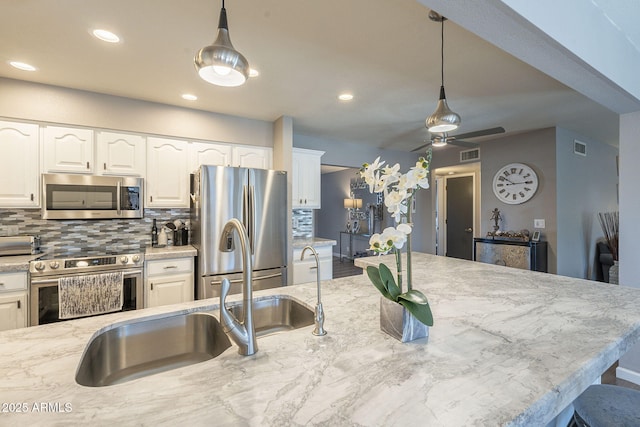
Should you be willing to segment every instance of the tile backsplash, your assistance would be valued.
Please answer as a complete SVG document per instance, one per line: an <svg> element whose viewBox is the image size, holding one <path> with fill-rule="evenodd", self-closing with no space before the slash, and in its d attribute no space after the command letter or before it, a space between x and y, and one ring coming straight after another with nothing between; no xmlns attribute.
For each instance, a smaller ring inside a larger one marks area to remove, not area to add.
<svg viewBox="0 0 640 427"><path fill-rule="evenodd" d="M293 238L312 238L314 233L313 220L313 210L307 209L293 209Z"/></svg>
<svg viewBox="0 0 640 427"><path fill-rule="evenodd" d="M177 219L185 221L189 219L189 209L144 209L144 218L140 219L77 220L42 220L40 209L0 209L0 235L7 235L9 230L20 235L41 235L41 249L46 252L65 251L71 251L78 248L92 248L109 251L136 250L151 244L151 230L153 219L157 219L158 226Z"/></svg>

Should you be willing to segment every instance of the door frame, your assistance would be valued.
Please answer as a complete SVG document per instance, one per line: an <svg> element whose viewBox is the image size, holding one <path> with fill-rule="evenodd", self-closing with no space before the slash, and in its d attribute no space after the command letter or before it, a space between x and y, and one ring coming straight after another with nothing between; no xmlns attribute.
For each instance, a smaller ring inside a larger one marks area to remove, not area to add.
<svg viewBox="0 0 640 427"><path fill-rule="evenodd" d="M452 168L440 168L434 171L436 179L436 196L437 200L436 207L436 255L446 256L447 250L446 244L447 240L447 226L446 221L441 220L447 217L446 207L447 205L447 180L451 178L456 178L468 176L472 176L473 200L473 238L478 237L481 229L480 220L481 216L479 211L481 206L480 199L481 194L480 191L480 163L474 163L467 165L462 165Z"/></svg>

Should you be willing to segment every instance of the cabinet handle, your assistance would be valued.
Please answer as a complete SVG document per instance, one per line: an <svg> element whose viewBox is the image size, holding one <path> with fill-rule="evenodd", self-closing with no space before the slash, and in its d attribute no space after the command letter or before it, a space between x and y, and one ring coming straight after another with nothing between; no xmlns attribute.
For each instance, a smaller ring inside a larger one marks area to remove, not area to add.
<svg viewBox="0 0 640 427"><path fill-rule="evenodd" d="M86 168L89 169L90 169L90 164L87 160L86 164Z"/></svg>
<svg viewBox="0 0 640 427"><path fill-rule="evenodd" d="M103 165L103 169L106 170L107 169L106 165L106 161Z"/></svg>
<svg viewBox="0 0 640 427"><path fill-rule="evenodd" d="M153 291L153 283L150 283L150 290Z"/></svg>
<svg viewBox="0 0 640 427"><path fill-rule="evenodd" d="M30 200L33 201L34 201L34 195L32 192L30 195Z"/></svg>
<svg viewBox="0 0 640 427"><path fill-rule="evenodd" d="M0 282L0 286L5 286L5 283L4 282Z"/></svg>
<svg viewBox="0 0 640 427"><path fill-rule="evenodd" d="M300 198L299 203L302 204L302 199L301 200Z"/></svg>
<svg viewBox="0 0 640 427"><path fill-rule="evenodd" d="M150 202L154 201L153 200L153 198L151 195L150 197Z"/></svg>
<svg viewBox="0 0 640 427"><path fill-rule="evenodd" d="M166 270L167 269L174 269L179 268L175 265L170 265L172 266L168 266L162 267Z"/></svg>
<svg viewBox="0 0 640 427"><path fill-rule="evenodd" d="M305 206L307 203L307 199L304 200Z"/></svg>
<svg viewBox="0 0 640 427"><path fill-rule="evenodd" d="M20 309L21 309L21 302L19 299L17 302L17 308Z"/></svg>
<svg viewBox="0 0 640 427"><path fill-rule="evenodd" d="M312 266L308 268L311 270L316 269L319 267L315 266Z"/></svg>

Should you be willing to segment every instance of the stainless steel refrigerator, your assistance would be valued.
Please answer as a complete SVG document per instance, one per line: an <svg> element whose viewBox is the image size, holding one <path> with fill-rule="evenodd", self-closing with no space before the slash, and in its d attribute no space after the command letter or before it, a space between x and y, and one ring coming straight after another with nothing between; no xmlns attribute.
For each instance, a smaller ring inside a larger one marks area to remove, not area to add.
<svg viewBox="0 0 640 427"><path fill-rule="evenodd" d="M286 285L287 271L287 230L286 225L287 193L287 174L282 171L216 166L202 166L191 175L191 237L193 246L198 250L196 293L197 300L220 296L220 285L222 278L228 277L231 282L231 293L241 293L242 272L243 267L239 240L235 242L236 250L229 252L223 252L219 249L222 230L226 222L232 218L236 218L243 222L247 230L251 249L253 268L253 289L258 290ZM238 240L234 232L233 238Z"/></svg>

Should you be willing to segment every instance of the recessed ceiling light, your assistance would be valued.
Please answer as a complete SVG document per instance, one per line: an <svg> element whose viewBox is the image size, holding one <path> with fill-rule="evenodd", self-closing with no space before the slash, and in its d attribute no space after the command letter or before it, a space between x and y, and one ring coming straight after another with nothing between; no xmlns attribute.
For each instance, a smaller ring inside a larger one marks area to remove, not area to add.
<svg viewBox="0 0 640 427"><path fill-rule="evenodd" d="M256 77L260 74L258 70L251 68L250 69L249 77Z"/></svg>
<svg viewBox="0 0 640 427"><path fill-rule="evenodd" d="M186 100L193 101L197 100L198 98L198 97L192 94L191 94L186 93L182 95L182 98Z"/></svg>
<svg viewBox="0 0 640 427"><path fill-rule="evenodd" d="M117 35L109 31L102 29L97 29L92 31L92 34L97 38L103 41L111 43L117 43L121 40L120 39Z"/></svg>
<svg viewBox="0 0 640 427"><path fill-rule="evenodd" d="M339 100L344 101L349 101L353 99L353 95L350 93L343 93L338 96L338 98Z"/></svg>
<svg viewBox="0 0 640 427"><path fill-rule="evenodd" d="M15 68L25 71L35 71L36 69L35 67L29 64L17 61L10 61L9 64Z"/></svg>

